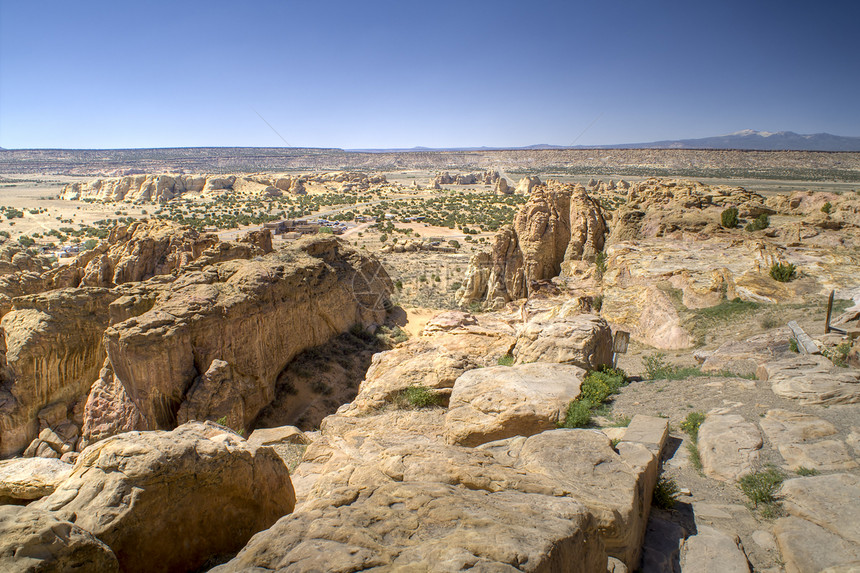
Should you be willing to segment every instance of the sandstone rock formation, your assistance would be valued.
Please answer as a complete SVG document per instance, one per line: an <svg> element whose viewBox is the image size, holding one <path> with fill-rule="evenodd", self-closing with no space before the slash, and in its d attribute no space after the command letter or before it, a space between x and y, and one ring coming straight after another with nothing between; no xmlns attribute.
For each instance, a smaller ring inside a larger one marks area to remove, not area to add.
<svg viewBox="0 0 860 573"><path fill-rule="evenodd" d="M461 185L487 184L491 185L496 183L500 179L500 174L496 171L488 170L483 172L460 174L451 175L448 171L437 173L430 181L430 187L434 189L440 189L442 185L450 185L452 184Z"/></svg>
<svg viewBox="0 0 860 573"><path fill-rule="evenodd" d="M342 183L340 191L366 190L372 186L386 184L385 175L356 172L331 172L308 175L258 173L249 175L213 174L139 174L66 184L59 197L66 200L80 200L121 201L139 203L163 203L187 194L194 194L211 197L227 193L251 196L275 196L285 192L297 195L306 193L305 185L310 181L317 184Z"/></svg>
<svg viewBox="0 0 860 573"><path fill-rule="evenodd" d="M580 260L593 260L603 248L607 228L602 208L581 186L564 185L552 182L535 188L529 201L515 216L513 226L504 228L496 235L491 252L476 254L470 263L463 290L457 301L463 306L475 301L483 301L492 306L528 296L533 281L548 280L562 273L562 268Z"/></svg>
<svg viewBox="0 0 860 573"><path fill-rule="evenodd" d="M494 191L497 194L505 195L512 194L515 190L509 186L507 179L503 177L496 182L496 185Z"/></svg>
<svg viewBox="0 0 860 573"><path fill-rule="evenodd" d="M293 357L306 348L317 346L357 324L380 323L386 313L384 303L392 284L378 262L344 246L338 239L321 237L301 241L293 248L281 250L254 261L231 261L179 276L147 312L113 324L105 331L105 345L112 370L151 428L169 429L177 424L177 414L185 401L186 418L230 416L244 429L272 399L276 378ZM242 344L239 340L255 340L256 344Z"/></svg>
<svg viewBox="0 0 860 573"><path fill-rule="evenodd" d="M35 571L50 573L64 573L70 571L95 571L107 573L120 573L119 562L109 547L87 531L76 524L58 518L50 512L29 507L2 505L0 509L0 570L11 573L27 573Z"/></svg>
<svg viewBox="0 0 860 573"><path fill-rule="evenodd" d="M84 270L70 283L101 284L54 290L12 298L1 322L4 373L0 389L0 454L6 456L22 451L47 427L47 439L33 445L34 455L63 455L67 444L79 449L94 440L128 429L172 428L187 393L193 388L183 419L229 416L237 428L245 428L271 399L276 376L297 352L321 343L357 324L379 323L386 313L387 294L393 285L374 259L362 256L332 238L307 239L286 250L264 256L265 237L252 238L257 244L218 243L214 237L201 237L191 230L152 221L114 229L109 241L63 270L65 278ZM226 401L246 390L240 413L221 412ZM216 359L229 363L226 376L203 376ZM266 329L270 330L260 346L236 343L238 335L256 339ZM44 420L46 411L59 412L49 423ZM94 260L100 260L97 273L90 271ZM83 425L83 441L75 443ZM51 289L51 278L41 286ZM92 398L86 398L96 380Z"/></svg>
<svg viewBox="0 0 860 573"><path fill-rule="evenodd" d="M372 567L416 568L433 571L457 571L467 569L545 571L603 571L609 554L632 566L636 565L650 499L648 493L656 477L656 456L640 443L620 443L614 451L607 437L588 430L552 430L535 435L488 443L478 449L444 444L441 411L391 411L357 417L331 416L324 421L321 436L309 445L295 479L304 482L304 499L297 512L282 519L270 529L255 536L235 559L215 570L223 573L263 566L275 569L290 566L301 572L320 568L350 570Z"/></svg>
<svg viewBox="0 0 860 573"><path fill-rule="evenodd" d="M540 178L537 176L527 176L520 179L514 191L517 194L521 194L526 195L530 194L535 187L542 184Z"/></svg>
<svg viewBox="0 0 860 573"><path fill-rule="evenodd" d="M445 421L445 435L449 443L467 446L475 446L488 442L516 436L528 436L548 430L555 429L564 418L568 404L579 396L579 388L587 371L576 366L548 364L538 362L510 367L500 366L470 370L462 375L455 381Z"/></svg>
<svg viewBox="0 0 860 573"><path fill-rule="evenodd" d="M193 570L204 564L210 557L235 552L255 533L266 528L295 507L295 497L287 468L271 448L250 446L238 435L214 424L193 422L169 432L132 432L102 441L84 450L72 474L53 494L34 503L32 508L52 512L58 519L74 519L75 526L89 531L112 550L124 572L150 571L153 563L166 570Z"/></svg>

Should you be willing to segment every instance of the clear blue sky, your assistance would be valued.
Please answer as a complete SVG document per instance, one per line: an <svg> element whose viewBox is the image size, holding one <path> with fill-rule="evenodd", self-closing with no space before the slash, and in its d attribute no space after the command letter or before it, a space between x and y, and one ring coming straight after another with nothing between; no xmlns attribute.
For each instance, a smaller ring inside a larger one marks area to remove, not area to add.
<svg viewBox="0 0 860 573"><path fill-rule="evenodd" d="M860 136L860 3L777 0L710 1L447 1L422 2L396 1L107 1L0 0L0 146L8 148L42 147L89 148L197 146L281 146L285 144L257 114L265 118L291 146L360 148L369 147L517 146L540 143L593 145L713 136L747 128Z"/></svg>

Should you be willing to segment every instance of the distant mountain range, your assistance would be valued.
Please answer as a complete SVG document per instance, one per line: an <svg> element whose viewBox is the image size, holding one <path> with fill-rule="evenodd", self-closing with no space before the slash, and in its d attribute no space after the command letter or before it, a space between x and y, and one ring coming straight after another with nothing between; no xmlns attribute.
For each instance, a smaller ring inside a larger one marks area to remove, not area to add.
<svg viewBox="0 0 860 573"><path fill-rule="evenodd" d="M624 144L599 147L622 148L701 149L781 150L808 151L860 151L860 137L839 136L826 133L800 134L790 131L768 132L747 129L726 135L694 139L670 140L645 143Z"/></svg>
<svg viewBox="0 0 860 573"><path fill-rule="evenodd" d="M808 134L800 134L790 131L768 132L747 129L726 135L694 139L669 140L649 142L590 146L586 145L574 146L562 146L546 144L539 144L521 147L508 148L502 147L474 147L432 148L422 147L391 149L352 149L348 151L371 152L469 151L483 151L513 149L533 150L554 149L672 149L720 149L810 151L837 151L860 152L860 137L839 136L826 133Z"/></svg>

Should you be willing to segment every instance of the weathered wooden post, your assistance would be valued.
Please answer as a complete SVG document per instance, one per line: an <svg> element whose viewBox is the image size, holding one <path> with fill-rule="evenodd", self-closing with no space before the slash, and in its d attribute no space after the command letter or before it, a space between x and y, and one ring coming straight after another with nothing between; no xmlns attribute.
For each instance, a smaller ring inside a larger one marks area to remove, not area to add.
<svg viewBox="0 0 860 573"><path fill-rule="evenodd" d="M829 297L827 306L826 319L825 327L824 332L826 334L830 333L831 329L830 324L831 317L835 291L831 290Z"/></svg>
<svg viewBox="0 0 860 573"><path fill-rule="evenodd" d="M622 353L626 353L628 348L630 333L618 330L615 334L613 342L613 368L617 367L617 356Z"/></svg>

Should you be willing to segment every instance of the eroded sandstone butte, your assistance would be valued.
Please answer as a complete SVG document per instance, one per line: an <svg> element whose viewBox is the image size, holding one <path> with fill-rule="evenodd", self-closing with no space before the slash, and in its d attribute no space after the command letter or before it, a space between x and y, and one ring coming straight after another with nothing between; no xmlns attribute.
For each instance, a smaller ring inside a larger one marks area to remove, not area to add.
<svg viewBox="0 0 860 573"><path fill-rule="evenodd" d="M322 343L358 323L365 325L382 320L391 282L376 260L360 254L333 238L309 238L281 251L269 253L272 242L258 232L243 243L221 243L214 237L160 221L115 228L109 240L65 267L44 272L31 282L33 294L10 292L0 306L4 373L0 387L0 454L6 456L20 452L45 428L67 436L72 449L80 449L91 441L130 429L168 429L174 427L179 409L185 405L186 419L226 417L235 428L245 428L272 398L275 379L290 359L302 350ZM18 271L3 278L20 285L20 274L33 271Z"/></svg>

